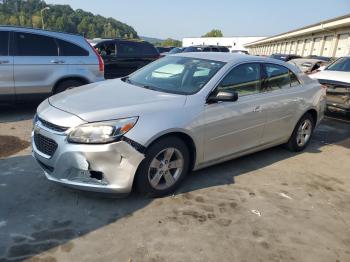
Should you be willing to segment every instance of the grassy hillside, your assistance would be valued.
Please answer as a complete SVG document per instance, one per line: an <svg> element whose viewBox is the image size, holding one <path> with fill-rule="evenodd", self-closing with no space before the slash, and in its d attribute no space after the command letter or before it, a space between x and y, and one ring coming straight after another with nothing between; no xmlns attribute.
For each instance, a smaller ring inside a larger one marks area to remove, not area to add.
<svg viewBox="0 0 350 262"><path fill-rule="evenodd" d="M83 34L88 38L102 37L107 38L115 38L119 37L126 38L138 38L137 32L130 26L112 18L107 18L84 11L80 9L74 10L68 5L47 5L44 1L38 0L0 0L0 25L16 25L37 28L42 28L42 23L41 10L46 7L50 8L49 10L45 10L43 14L45 29L67 32L72 33Z"/></svg>

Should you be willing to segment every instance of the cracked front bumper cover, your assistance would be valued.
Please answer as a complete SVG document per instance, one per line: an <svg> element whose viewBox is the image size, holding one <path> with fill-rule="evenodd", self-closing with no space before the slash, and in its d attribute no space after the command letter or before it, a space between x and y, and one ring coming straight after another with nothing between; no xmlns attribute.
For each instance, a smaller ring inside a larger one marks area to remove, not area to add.
<svg viewBox="0 0 350 262"><path fill-rule="evenodd" d="M121 141L109 144L98 145L76 144L67 143L65 136L54 134L42 129L40 134L54 140L58 145L56 152L50 157L44 155L36 148L34 140L34 134L32 137L33 155L45 172L46 177L51 181L56 182L71 187L83 190L98 192L127 194L131 192L136 171L139 165L144 158L144 155L138 151L127 142ZM99 180L91 174L95 173L102 174Z"/></svg>

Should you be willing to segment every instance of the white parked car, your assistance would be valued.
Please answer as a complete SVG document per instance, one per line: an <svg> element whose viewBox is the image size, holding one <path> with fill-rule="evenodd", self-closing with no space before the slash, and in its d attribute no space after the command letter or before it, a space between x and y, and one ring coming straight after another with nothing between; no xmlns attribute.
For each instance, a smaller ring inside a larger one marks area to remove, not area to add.
<svg viewBox="0 0 350 262"><path fill-rule="evenodd" d="M295 67L284 62L266 58L228 53L198 52L169 55L150 64L127 77L90 85L68 91L50 98L42 103L38 108L32 137L33 155L41 166L49 180L80 189L104 192L129 193L134 185L140 191L152 196L160 196L173 192L189 172L284 143L291 151L301 151L308 145L314 130L323 117L325 105L325 93L321 85L316 81L312 80Z"/></svg>
<svg viewBox="0 0 350 262"><path fill-rule="evenodd" d="M350 113L350 57L344 57L337 60L328 66L323 70L314 74L309 75L311 78L316 79L323 85L327 87L327 109L335 111L341 111L348 114Z"/></svg>

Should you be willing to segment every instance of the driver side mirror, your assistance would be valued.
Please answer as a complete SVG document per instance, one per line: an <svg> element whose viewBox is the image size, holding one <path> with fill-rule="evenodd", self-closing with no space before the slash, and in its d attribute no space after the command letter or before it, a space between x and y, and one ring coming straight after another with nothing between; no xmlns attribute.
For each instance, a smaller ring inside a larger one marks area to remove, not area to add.
<svg viewBox="0 0 350 262"><path fill-rule="evenodd" d="M238 100L238 93L234 91L218 91L220 92L215 92L209 96L208 101L210 103L221 102L219 101L226 102L234 102Z"/></svg>

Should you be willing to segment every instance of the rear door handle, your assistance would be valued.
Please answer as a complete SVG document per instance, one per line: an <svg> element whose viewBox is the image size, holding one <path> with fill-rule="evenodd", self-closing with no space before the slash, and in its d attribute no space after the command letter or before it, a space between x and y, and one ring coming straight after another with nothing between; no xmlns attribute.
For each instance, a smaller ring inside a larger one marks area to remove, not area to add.
<svg viewBox="0 0 350 262"><path fill-rule="evenodd" d="M11 62L8 60L0 60L0 64L7 64Z"/></svg>
<svg viewBox="0 0 350 262"><path fill-rule="evenodd" d="M55 60L51 60L51 63L56 64L62 64L66 62L63 60L53 59Z"/></svg>
<svg viewBox="0 0 350 262"><path fill-rule="evenodd" d="M262 110L261 106L259 106L255 107L256 108L252 111L255 112L261 112Z"/></svg>

